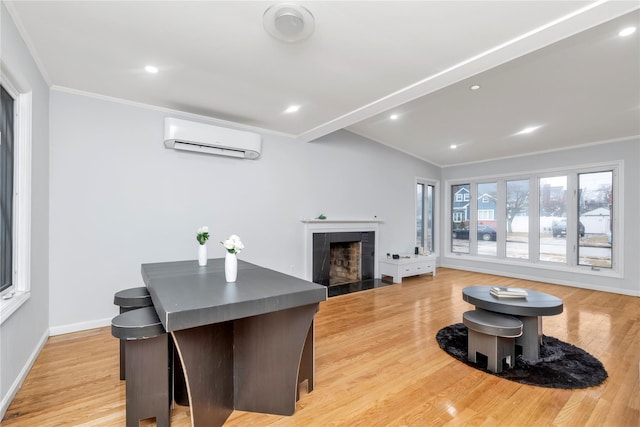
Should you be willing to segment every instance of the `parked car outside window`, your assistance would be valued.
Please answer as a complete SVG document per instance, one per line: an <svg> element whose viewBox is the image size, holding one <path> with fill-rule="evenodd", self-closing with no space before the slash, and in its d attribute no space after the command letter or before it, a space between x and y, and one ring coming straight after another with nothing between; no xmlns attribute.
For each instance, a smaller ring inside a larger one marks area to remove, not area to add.
<svg viewBox="0 0 640 427"><path fill-rule="evenodd" d="M553 237L555 237L562 236L560 237L566 236L566 220L564 219L559 221L552 226L552 233ZM584 237L585 235L585 226L579 220L579 233L580 237Z"/></svg>
<svg viewBox="0 0 640 427"><path fill-rule="evenodd" d="M490 226L482 225L477 225L477 239L487 241L496 241L496 230ZM452 236L454 239L467 240L469 239L469 226L463 228L454 230L452 232Z"/></svg>

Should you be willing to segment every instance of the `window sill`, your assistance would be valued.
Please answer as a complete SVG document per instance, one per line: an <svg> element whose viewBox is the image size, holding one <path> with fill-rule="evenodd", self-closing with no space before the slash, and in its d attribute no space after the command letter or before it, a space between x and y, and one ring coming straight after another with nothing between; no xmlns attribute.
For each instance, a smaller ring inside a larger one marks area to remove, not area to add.
<svg viewBox="0 0 640 427"><path fill-rule="evenodd" d="M6 299L0 299L0 326L21 306L30 298L30 292L15 292L12 298Z"/></svg>
<svg viewBox="0 0 640 427"><path fill-rule="evenodd" d="M473 262L481 262L485 264L494 264L506 266L514 266L526 268L532 268L565 273L578 274L595 277L606 277L618 279L624 279L624 275L615 268L603 268L595 270L588 266L583 265L577 266L569 266L559 263L555 263L540 261L536 262L526 259L522 259L512 258L508 259L491 256L472 255L461 253L449 253L448 256L442 258L443 263L450 259L455 265L455 261L460 259Z"/></svg>

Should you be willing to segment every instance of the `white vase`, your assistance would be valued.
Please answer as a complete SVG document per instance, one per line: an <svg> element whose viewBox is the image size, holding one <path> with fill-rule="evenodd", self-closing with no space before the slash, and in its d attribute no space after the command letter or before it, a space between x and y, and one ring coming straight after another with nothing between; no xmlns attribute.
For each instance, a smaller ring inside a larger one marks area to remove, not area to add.
<svg viewBox="0 0 640 427"><path fill-rule="evenodd" d="M237 274L237 255L227 252L225 258L225 278L227 282L231 283L236 282Z"/></svg>
<svg viewBox="0 0 640 427"><path fill-rule="evenodd" d="M198 260L199 266L206 266L207 264L207 257L208 259L207 252L207 245L205 244L203 245L199 245Z"/></svg>

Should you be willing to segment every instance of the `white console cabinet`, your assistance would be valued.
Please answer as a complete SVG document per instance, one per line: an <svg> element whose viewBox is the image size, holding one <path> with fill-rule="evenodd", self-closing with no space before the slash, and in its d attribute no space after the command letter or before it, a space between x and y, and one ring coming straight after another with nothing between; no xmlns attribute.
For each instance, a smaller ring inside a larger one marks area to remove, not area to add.
<svg viewBox="0 0 640 427"><path fill-rule="evenodd" d="M381 275L390 276L393 278L393 283L401 283L403 277L419 275L427 273L431 273L435 278L436 272L436 255L400 255L400 259L384 258L379 259L379 267Z"/></svg>

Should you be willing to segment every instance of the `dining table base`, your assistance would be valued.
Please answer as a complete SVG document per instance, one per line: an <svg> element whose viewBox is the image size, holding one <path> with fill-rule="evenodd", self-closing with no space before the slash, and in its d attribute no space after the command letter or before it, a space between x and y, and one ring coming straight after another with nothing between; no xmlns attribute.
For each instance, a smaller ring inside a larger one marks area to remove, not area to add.
<svg viewBox="0 0 640 427"><path fill-rule="evenodd" d="M295 412L296 402L299 396L298 388L301 381L307 381L308 392L313 389L314 366L313 361L313 320L320 304L315 303L234 320L174 331L172 333L184 372L193 426L221 426L235 409L281 415L291 415Z"/></svg>

